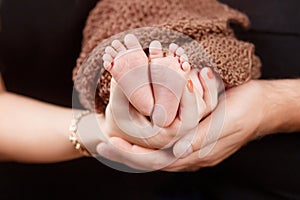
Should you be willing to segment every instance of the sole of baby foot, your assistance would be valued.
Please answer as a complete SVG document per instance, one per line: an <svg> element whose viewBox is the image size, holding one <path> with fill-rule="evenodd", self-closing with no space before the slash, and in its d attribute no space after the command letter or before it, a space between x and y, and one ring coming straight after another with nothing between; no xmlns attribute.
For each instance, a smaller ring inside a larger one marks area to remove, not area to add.
<svg viewBox="0 0 300 200"><path fill-rule="evenodd" d="M148 58L143 50L141 45L137 38L133 34L129 34L125 36L124 40L125 46L118 40L114 40L110 46L106 47L105 52L103 56L103 64L106 70L108 70L119 85L133 106L140 112L144 115L149 116L152 114L154 103L151 84L150 85L149 66Z"/></svg>
<svg viewBox="0 0 300 200"><path fill-rule="evenodd" d="M190 65L188 62L188 58L183 49L174 43L169 46L169 50L165 58L163 55L163 50L160 42L158 41L151 42L149 47L150 65L150 70L151 78L153 89L154 99L155 103L152 118L154 124L160 127L167 127L173 122L177 115L179 105L183 90L187 82L187 76L190 71Z"/></svg>

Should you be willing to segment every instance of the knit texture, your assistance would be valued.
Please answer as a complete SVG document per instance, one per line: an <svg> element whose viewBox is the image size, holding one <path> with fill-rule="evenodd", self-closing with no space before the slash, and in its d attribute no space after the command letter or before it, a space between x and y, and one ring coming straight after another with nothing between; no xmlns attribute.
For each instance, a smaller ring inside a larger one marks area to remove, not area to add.
<svg viewBox="0 0 300 200"><path fill-rule="evenodd" d="M165 46L172 42L179 44L184 48L192 66L200 68L208 66L214 69L220 76L227 87L237 86L251 79L256 79L260 77L260 70L261 64L260 60L254 53L254 45L250 43L237 40L232 29L230 27L230 23L235 23L246 29L250 24L248 17L244 14L227 6L215 0L118 0L101 0L91 12L89 16L85 27L81 53L77 61L77 65L74 70L73 77L75 86L79 93L81 103L88 109L101 113L104 112L109 100L111 75L104 68L102 64L102 58L105 47L111 43L115 39L123 39L126 33L134 33L138 38L145 50L152 40L158 40Z"/></svg>

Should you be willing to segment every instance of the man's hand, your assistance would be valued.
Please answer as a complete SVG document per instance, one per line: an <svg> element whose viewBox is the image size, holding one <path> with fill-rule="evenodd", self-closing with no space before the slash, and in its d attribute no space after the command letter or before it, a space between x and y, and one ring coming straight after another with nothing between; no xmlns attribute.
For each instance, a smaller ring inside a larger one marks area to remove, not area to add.
<svg viewBox="0 0 300 200"><path fill-rule="evenodd" d="M216 165L224 160L250 141L256 138L280 131L285 132L300 130L300 115L299 111L300 105L299 99L300 93L297 89L300 85L300 80L285 80L281 81L251 81L241 86L231 89L226 92L226 98L221 101L215 112L199 124L197 134L190 140L193 153L182 159L177 160L176 162L166 168L167 171L193 171L205 167ZM186 144L185 140L192 137L187 136L176 143L174 147L174 152L178 151L182 148L181 143ZM212 124L217 117L222 115L224 107L225 113L223 124ZM223 126L219 136L216 137L215 128L214 126Z"/></svg>
<svg viewBox="0 0 300 200"><path fill-rule="evenodd" d="M187 135L178 141L174 146L173 150L175 155L179 155L179 152L185 151L189 148L188 152L192 152L190 155L186 154L171 165L166 168L167 171L193 171L202 168L216 165L234 153L244 145L262 134L262 129L265 119L266 108L268 107L263 89L259 83L255 81L250 81L250 82L238 87L233 88L227 91L220 99L219 105L215 111L199 124L196 134Z"/></svg>

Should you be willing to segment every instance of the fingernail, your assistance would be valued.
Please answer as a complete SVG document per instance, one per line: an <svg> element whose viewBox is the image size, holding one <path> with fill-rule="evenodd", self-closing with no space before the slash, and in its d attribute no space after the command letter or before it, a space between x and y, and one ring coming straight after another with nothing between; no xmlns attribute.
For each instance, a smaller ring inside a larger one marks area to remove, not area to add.
<svg viewBox="0 0 300 200"><path fill-rule="evenodd" d="M207 76L209 79L213 79L214 77L214 75L211 69L209 67L208 69Z"/></svg>
<svg viewBox="0 0 300 200"><path fill-rule="evenodd" d="M186 151L186 152L181 156L185 158L186 157L192 153L193 153L193 148L191 144L190 145L189 147Z"/></svg>
<svg viewBox="0 0 300 200"><path fill-rule="evenodd" d="M191 79L188 79L187 83L187 87L190 93L193 93L194 91L194 87L193 83Z"/></svg>
<svg viewBox="0 0 300 200"><path fill-rule="evenodd" d="M192 149L191 143L190 145L183 155L182 154L181 158L184 158L191 154L193 151L193 147Z"/></svg>
<svg viewBox="0 0 300 200"><path fill-rule="evenodd" d="M182 158L186 157L192 153L193 151L193 149L190 141L186 140L184 141L183 141L175 145L174 148L173 152L176 157L178 158Z"/></svg>
<svg viewBox="0 0 300 200"><path fill-rule="evenodd" d="M212 144L205 146L204 147L200 149L198 157L200 158L200 159L205 157L212 151L215 144L214 142L213 144Z"/></svg>
<svg viewBox="0 0 300 200"><path fill-rule="evenodd" d="M205 69L202 69L200 73L203 78L211 79L215 78L214 77L213 73L211 69L207 67L203 68Z"/></svg>

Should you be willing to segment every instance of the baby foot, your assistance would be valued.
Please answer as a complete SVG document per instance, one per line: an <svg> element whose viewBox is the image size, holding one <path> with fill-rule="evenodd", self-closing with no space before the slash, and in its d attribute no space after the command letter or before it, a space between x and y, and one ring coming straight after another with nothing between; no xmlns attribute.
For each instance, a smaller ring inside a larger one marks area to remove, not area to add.
<svg viewBox="0 0 300 200"><path fill-rule="evenodd" d="M169 50L166 56L164 58L162 47L160 41L152 41L149 47L149 54L151 61L150 66L150 70L153 87L154 99L155 103L154 108L152 115L152 119L155 124L161 127L166 127L170 125L176 117L181 97L185 86L187 81L187 75L190 71L190 65L188 62L188 58L183 49L177 45L172 43L169 47Z"/></svg>
<svg viewBox="0 0 300 200"><path fill-rule="evenodd" d="M111 46L106 47L104 57L103 55L104 65L105 69L109 71L118 84L134 107L144 115L150 116L153 110L154 102L151 85L150 85L148 57L143 50L137 38L133 34L129 34L125 36L124 41L126 48L118 39L112 42Z"/></svg>

